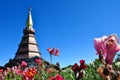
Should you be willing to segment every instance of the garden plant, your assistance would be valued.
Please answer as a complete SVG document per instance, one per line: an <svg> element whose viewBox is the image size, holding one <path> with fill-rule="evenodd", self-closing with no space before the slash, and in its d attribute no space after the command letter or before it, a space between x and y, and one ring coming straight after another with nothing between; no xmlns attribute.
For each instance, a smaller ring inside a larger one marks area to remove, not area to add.
<svg viewBox="0 0 120 80"><path fill-rule="evenodd" d="M27 63L24 61L23 61L17 66L13 66L12 68L8 67L4 67L3 69L0 69L0 80L120 80L120 54L116 55L116 53L120 51L120 47L119 40L116 34L112 34L109 36L104 36L100 38L95 38L94 41L94 45L96 52L96 53L98 56L98 58L97 58L89 63L90 64L86 64L84 59L81 59L77 61L76 62L80 61L79 62L79 64L77 63L70 65L67 66L62 68L60 67L60 63L54 64L52 62L52 55L57 56L59 56L60 55L59 50L58 48L48 48L47 51L49 52L50 56L50 64L48 65L41 59L43 58L37 58L34 60L37 65L38 66L32 67L27 67ZM115 56L117 56L116 58L115 60Z"/></svg>

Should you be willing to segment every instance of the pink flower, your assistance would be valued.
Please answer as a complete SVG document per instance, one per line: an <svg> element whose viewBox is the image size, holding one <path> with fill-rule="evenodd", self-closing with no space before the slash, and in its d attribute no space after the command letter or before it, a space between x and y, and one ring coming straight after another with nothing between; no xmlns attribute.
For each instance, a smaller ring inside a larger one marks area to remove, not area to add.
<svg viewBox="0 0 120 80"><path fill-rule="evenodd" d="M56 80L64 80L64 79L61 75L57 74L56 76Z"/></svg>
<svg viewBox="0 0 120 80"><path fill-rule="evenodd" d="M21 62L21 67L27 67L27 63L24 61Z"/></svg>
<svg viewBox="0 0 120 80"><path fill-rule="evenodd" d="M50 50L50 54L53 54L54 56L55 52L55 48L53 48Z"/></svg>
<svg viewBox="0 0 120 80"><path fill-rule="evenodd" d="M49 48L47 50L49 53L51 49Z"/></svg>
<svg viewBox="0 0 120 80"><path fill-rule="evenodd" d="M97 54L101 53L99 52L102 51L102 53L105 59L106 53L106 48L104 44L104 43L107 38L107 36L103 36L102 38L95 38L94 41L94 46L97 52Z"/></svg>
<svg viewBox="0 0 120 80"><path fill-rule="evenodd" d="M47 50L50 54L51 54L55 56L58 56L59 54L59 49L55 48L50 49L49 47Z"/></svg>
<svg viewBox="0 0 120 80"><path fill-rule="evenodd" d="M37 64L41 63L41 59L40 58L36 58L35 61Z"/></svg>
<svg viewBox="0 0 120 80"><path fill-rule="evenodd" d="M112 64L112 62L116 53L119 51L120 51L120 43L119 45L118 41L119 43L118 38L116 35L110 35L106 41L106 46L107 50L106 61L108 64Z"/></svg>
<svg viewBox="0 0 120 80"><path fill-rule="evenodd" d="M23 74L22 73L22 70L16 70L16 74L19 75Z"/></svg>
<svg viewBox="0 0 120 80"><path fill-rule="evenodd" d="M56 49L55 54L55 56L58 56L59 55L59 51L60 50Z"/></svg>
<svg viewBox="0 0 120 80"><path fill-rule="evenodd" d="M118 43L119 41L117 35L113 34L107 37L105 36L101 38L95 38L94 41L94 46L98 54L101 52L99 51L101 51L103 55L106 62L106 63L111 64L112 64L115 54L119 51L120 51L120 44Z"/></svg>

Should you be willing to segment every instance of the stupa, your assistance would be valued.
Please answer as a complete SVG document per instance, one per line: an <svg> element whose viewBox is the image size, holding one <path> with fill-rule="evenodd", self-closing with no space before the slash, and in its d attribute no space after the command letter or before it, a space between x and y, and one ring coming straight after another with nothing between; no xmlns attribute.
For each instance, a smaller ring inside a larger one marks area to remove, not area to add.
<svg viewBox="0 0 120 80"><path fill-rule="evenodd" d="M23 34L24 34L20 43L18 47L18 49L14 58L15 59L10 60L9 63L8 63L4 66L9 66L11 62L12 63L17 63L21 64L22 61L26 61L28 65L28 67L33 67L37 65L34 60L37 58L41 58L41 55L39 50L38 45L36 41L35 35L35 31L33 27L32 14L31 13L32 9L30 8L29 7L28 17L26 22L26 26L24 30L23 29Z"/></svg>

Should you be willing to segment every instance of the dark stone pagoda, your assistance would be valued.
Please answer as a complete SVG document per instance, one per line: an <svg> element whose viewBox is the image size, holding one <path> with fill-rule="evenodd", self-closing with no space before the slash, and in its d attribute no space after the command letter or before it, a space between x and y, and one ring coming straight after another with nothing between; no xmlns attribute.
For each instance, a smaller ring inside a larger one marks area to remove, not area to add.
<svg viewBox="0 0 120 80"><path fill-rule="evenodd" d="M14 58L15 59L10 60L9 63L8 63L4 66L9 66L9 64L14 63L19 63L19 65L22 61L26 61L28 65L28 67L32 67L37 66L37 65L34 60L37 58L41 58L41 56L40 52L38 48L38 45L35 38L35 32L33 28L33 23L32 19L31 8L29 8L28 17L26 24L26 27L23 31L24 34L20 43L18 49Z"/></svg>

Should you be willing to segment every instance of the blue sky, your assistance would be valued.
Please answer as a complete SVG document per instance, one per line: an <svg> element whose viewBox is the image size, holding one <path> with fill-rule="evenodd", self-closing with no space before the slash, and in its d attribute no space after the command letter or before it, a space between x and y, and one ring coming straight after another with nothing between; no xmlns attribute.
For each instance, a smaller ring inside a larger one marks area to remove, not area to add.
<svg viewBox="0 0 120 80"><path fill-rule="evenodd" d="M60 50L60 56L56 57L53 56L53 63L60 62L61 66L62 67L79 62L80 59L83 59L88 63L98 57L98 56L95 55L95 50L93 44L93 39L96 37L100 37L104 35L109 35L113 33L116 33L120 38L120 1L118 0L66 0L30 0L19 0L0 0L0 38L1 36L0 43L0 65L4 65L5 63L9 61L10 58L14 58L16 52L19 44L23 35L23 30L25 27L26 22L28 13L28 9L30 4L31 3L32 9L32 13L34 28L36 32L36 39L38 43L40 51L42 54L42 56L45 60L50 61L49 56L49 54L46 49L49 47L53 47L61 49Z"/></svg>

